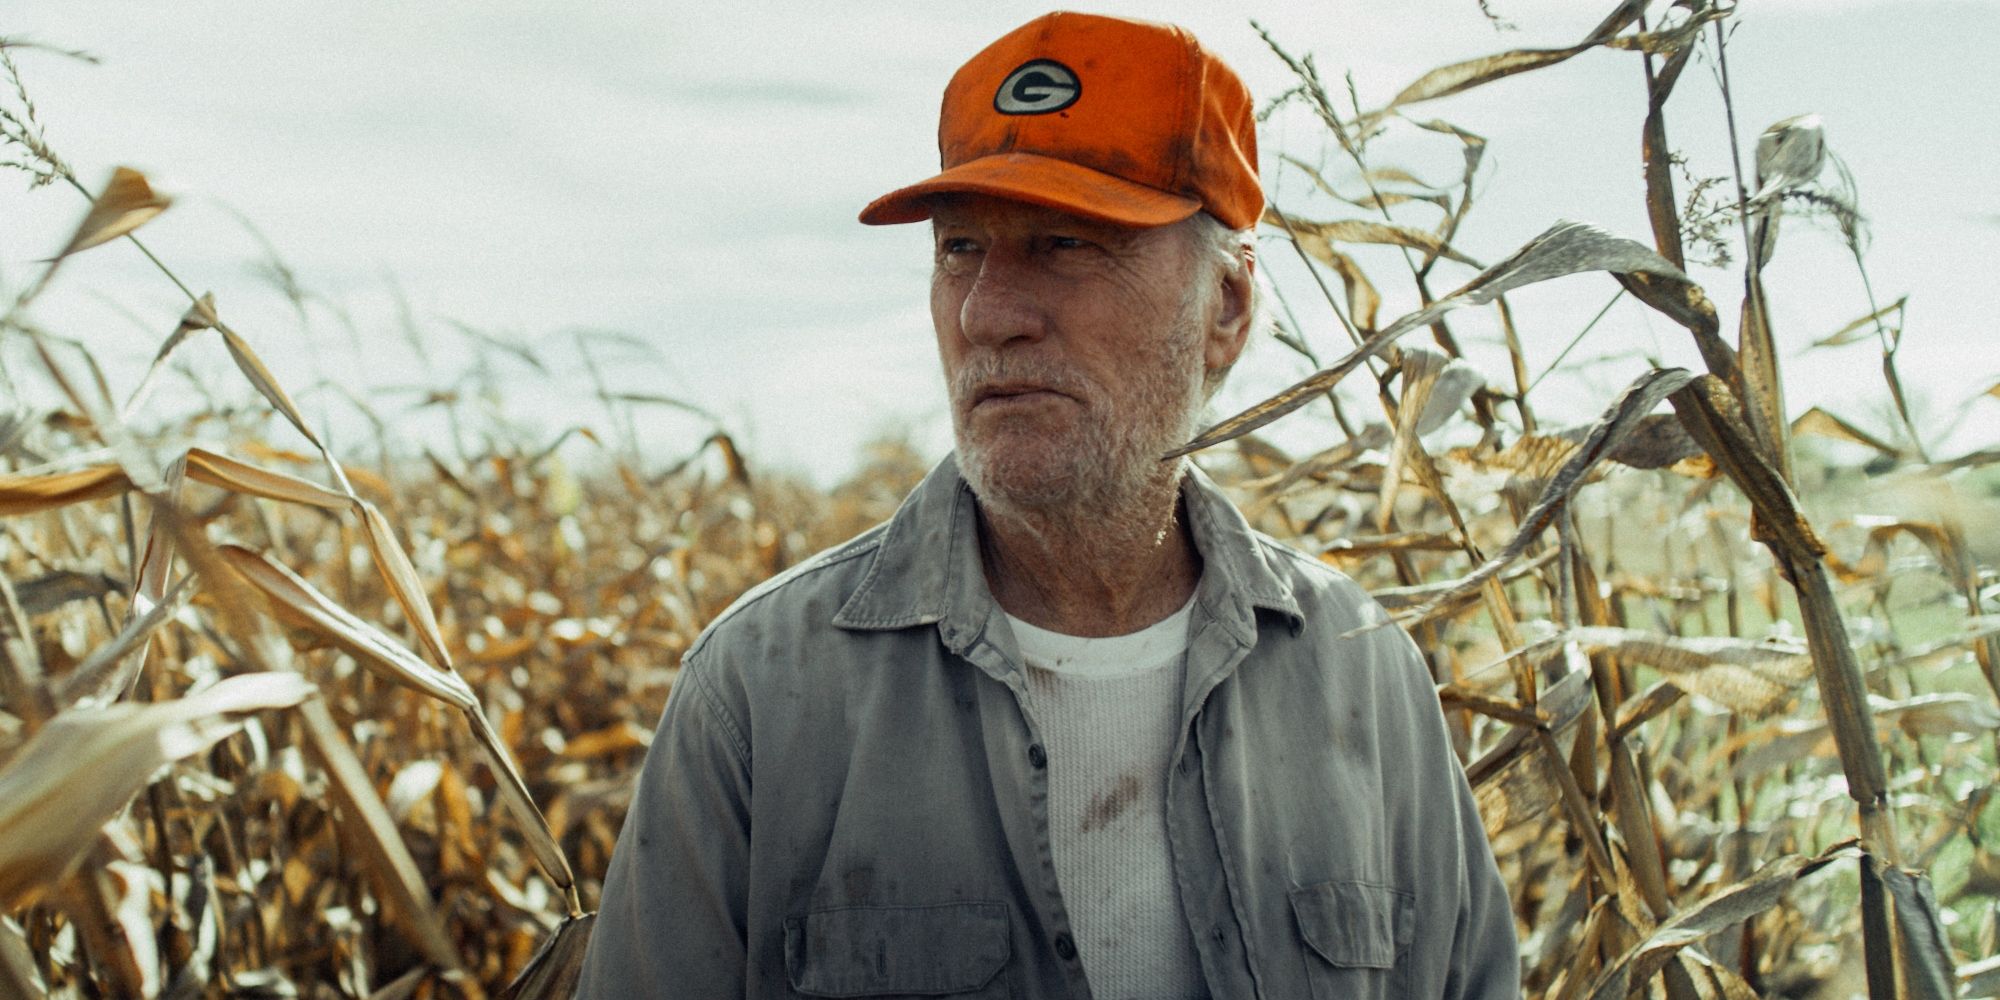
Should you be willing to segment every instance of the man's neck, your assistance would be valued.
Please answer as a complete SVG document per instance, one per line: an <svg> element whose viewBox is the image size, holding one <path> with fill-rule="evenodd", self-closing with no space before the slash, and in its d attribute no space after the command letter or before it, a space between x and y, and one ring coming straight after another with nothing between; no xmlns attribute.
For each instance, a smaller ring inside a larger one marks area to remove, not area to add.
<svg viewBox="0 0 2000 1000"><path fill-rule="evenodd" d="M982 502L979 519L982 562L991 593L1007 613L1037 626L1067 635L1095 637L1129 634L1159 622L1180 608L1193 592L1200 570L1199 556L1179 509L1176 481L1149 484L1146 497L1121 506L1122 517L1079 508L1052 510L998 510Z"/></svg>

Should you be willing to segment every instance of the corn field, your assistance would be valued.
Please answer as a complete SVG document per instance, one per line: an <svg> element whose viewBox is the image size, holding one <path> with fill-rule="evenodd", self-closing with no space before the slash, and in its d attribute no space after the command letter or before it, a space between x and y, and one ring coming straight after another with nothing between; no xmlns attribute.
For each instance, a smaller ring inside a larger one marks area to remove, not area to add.
<svg viewBox="0 0 2000 1000"><path fill-rule="evenodd" d="M1995 578L2000 446L1949 457L1926 450L1895 361L1904 318L1869 288L1857 190L1810 116L1773 123L1739 152L1723 183L1690 185L1673 154L1666 103L1675 88L1706 75L1727 98L1729 4L1628 0L1572 48L1507 51L1431 70L1381 108L1364 109L1278 39L1265 38L1298 81L1266 110L1313 119L1335 152L1320 162L1284 156L1318 197L1267 209L1261 252L1295 258L1312 278L1273 288L1276 340L1310 361L1314 375L1205 431L1184 450L1228 487L1254 525L1355 576L1427 650L1439 693L1514 901L1527 994L1545 999L2000 996L2000 582ZM232 329L222 308L145 248L139 231L170 203L125 167L94 189L46 141L17 57L67 57L0 37L0 148L39 198L81 193L77 230L6 299L0 343L0 997L561 997L569 993L602 874L682 651L738 593L802 558L886 518L927 467L909 447L885 442L833 491L761 474L725 431L674 447L588 423L537 441L490 420L471 454L399 439L380 417L374 454L334 454L259 356L279 335ZM1622 235L1563 220L1489 267L1457 250L1490 139L1417 112L1424 102L1559 64L1600 47L1629 58L1649 112L1631 146L1652 231ZM1703 371L1632 364L1594 423L1558 428L1537 419L1532 372L1508 293L1557 278L1594 296L1614 284L1691 339ZM1852 250L1857 320L1815 346L1877 354L1888 429L1825 408L1787 409L1780 346L1807 338L1775 329L1763 283L1785 222ZM77 332L43 328L33 304L79 253L143 253L188 300L137 384L113 386ZM257 403L160 415L195 344L217 341ZM1456 184L1429 188L1370 148L1384 134L1450 145L1464 156ZM1451 322L1484 313L1505 333L1509 371L1467 362ZM1685 273L1694 247L1735 254L1741 287L1701 288ZM1258 433L1276 420L1315 427L1323 446L1291 455ZM488 418L442 390L455 429ZM605 410L664 402L599 390ZM566 461L580 438L598 460Z"/></svg>

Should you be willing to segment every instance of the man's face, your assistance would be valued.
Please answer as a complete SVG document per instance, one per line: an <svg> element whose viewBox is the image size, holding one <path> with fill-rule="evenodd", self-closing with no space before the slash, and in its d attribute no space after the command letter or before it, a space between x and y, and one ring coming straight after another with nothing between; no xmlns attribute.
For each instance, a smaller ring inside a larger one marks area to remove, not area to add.
<svg viewBox="0 0 2000 1000"><path fill-rule="evenodd" d="M1137 230L1095 222L1057 211L997 198L963 196L938 205L933 214L935 263L930 304L950 394L959 465L982 502L1018 509L1049 510L1065 506L1116 507L1179 468L1159 457L1189 437L1203 400L1204 334L1215 295L1205 294L1212 266L1189 245L1196 233L1189 223Z"/></svg>

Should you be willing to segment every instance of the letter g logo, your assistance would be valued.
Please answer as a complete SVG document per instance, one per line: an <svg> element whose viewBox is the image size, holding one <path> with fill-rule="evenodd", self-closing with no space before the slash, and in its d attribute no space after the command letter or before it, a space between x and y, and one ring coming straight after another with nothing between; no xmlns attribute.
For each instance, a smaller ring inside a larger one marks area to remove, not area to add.
<svg viewBox="0 0 2000 1000"><path fill-rule="evenodd" d="M1081 92L1081 85L1075 73L1067 67L1053 60L1037 59L1023 64L1011 72L1002 82L996 92L993 103L996 110L1007 115L1038 115L1060 111L1075 103Z"/></svg>

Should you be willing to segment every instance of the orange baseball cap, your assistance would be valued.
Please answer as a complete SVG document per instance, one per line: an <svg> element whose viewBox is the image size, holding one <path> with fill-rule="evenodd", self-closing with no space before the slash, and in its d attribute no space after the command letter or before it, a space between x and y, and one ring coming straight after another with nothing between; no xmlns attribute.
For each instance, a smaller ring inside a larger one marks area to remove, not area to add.
<svg viewBox="0 0 2000 1000"><path fill-rule="evenodd" d="M1254 111L1250 94L1238 75L1180 26L1071 12L1054 12L1034 19L989 45L958 70L945 90L938 128L942 173L876 199L860 213L860 221L874 226L928 220L934 196L950 193L976 193L1027 202L1121 225L1149 227L1176 222L1204 209L1233 229L1250 228L1262 214L1263 198L1258 178Z"/></svg>

